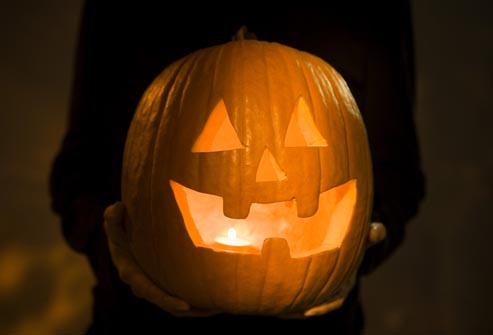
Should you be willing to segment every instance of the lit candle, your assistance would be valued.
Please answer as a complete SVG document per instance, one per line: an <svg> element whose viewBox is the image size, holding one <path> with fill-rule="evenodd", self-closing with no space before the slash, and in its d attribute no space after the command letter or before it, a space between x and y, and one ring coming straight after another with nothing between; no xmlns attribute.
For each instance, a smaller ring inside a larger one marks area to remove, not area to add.
<svg viewBox="0 0 493 335"><path fill-rule="evenodd" d="M219 237L216 238L216 242L221 244L223 245L241 247L249 246L250 244L249 240L238 238L237 235L236 231L234 228L230 228L229 227L227 236L223 236Z"/></svg>

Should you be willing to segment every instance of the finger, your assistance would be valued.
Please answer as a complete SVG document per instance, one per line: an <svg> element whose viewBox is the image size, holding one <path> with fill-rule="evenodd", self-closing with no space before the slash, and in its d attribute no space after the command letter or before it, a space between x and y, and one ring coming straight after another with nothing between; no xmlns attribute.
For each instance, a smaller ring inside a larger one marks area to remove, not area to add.
<svg viewBox="0 0 493 335"><path fill-rule="evenodd" d="M155 304L164 310L176 316L185 317L205 317L217 314L217 312L213 311L194 309L186 302L178 298L171 296L157 286L144 275L140 272L132 272L132 289L135 295L145 299Z"/></svg>
<svg viewBox="0 0 493 335"><path fill-rule="evenodd" d="M135 295L148 300L154 303L163 309L170 312L185 312L190 310L189 304L177 298L171 296L167 294L155 285L142 274L138 272L136 274L134 271L132 282L132 287Z"/></svg>
<svg viewBox="0 0 493 335"><path fill-rule="evenodd" d="M119 201L113 204L108 206L105 210L104 213L104 219L110 224L120 223L122 220L124 210L124 206L123 202Z"/></svg>
<svg viewBox="0 0 493 335"><path fill-rule="evenodd" d="M378 243L382 241L386 238L387 234L386 227L382 224L384 223L377 222L373 222L370 224L370 228L368 238L369 246L371 246Z"/></svg>
<svg viewBox="0 0 493 335"><path fill-rule="evenodd" d="M308 317L319 315L322 315L331 311L340 308L344 301L344 297L343 299L342 297L335 300L325 304L319 305L315 307L311 308L304 312L304 315Z"/></svg>
<svg viewBox="0 0 493 335"><path fill-rule="evenodd" d="M123 212L123 205L118 204L114 204L106 208L105 213L104 227L107 235L110 247L110 251L112 246L116 249L116 253L113 257L116 255L118 257L122 255L120 258L129 258L130 252L128 245L127 239L123 230L123 222L122 224L123 214L118 212Z"/></svg>
<svg viewBox="0 0 493 335"><path fill-rule="evenodd" d="M130 249L129 245L120 223L117 219L120 215L121 210L123 207L120 202L109 207L107 211L110 221L106 220L105 225L107 232L110 251L113 260L118 270L120 276L123 281L129 284L134 294L139 297L147 300L157 305L163 309L173 314L178 314L190 311L190 305L184 301L168 294L151 281L145 274L135 260ZM113 218L115 222L111 224Z"/></svg>

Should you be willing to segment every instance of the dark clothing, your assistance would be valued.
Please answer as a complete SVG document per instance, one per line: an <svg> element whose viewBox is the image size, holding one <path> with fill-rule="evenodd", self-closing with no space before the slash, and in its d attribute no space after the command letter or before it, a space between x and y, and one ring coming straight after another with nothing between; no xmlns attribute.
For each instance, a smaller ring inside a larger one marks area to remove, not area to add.
<svg viewBox="0 0 493 335"><path fill-rule="evenodd" d="M211 324L216 331L224 319L234 320L241 330L269 321L279 330L301 326L306 331L312 323L320 332L326 327L327 333L359 334L364 324L357 286L342 307L336 311L306 320L282 320L260 317L219 316L208 318L188 319L174 318L148 302L133 296L128 286L121 282L109 255L102 216L105 207L121 199L120 188L122 156L126 133L139 100L147 86L169 63L197 49L229 41L241 25L245 25L261 40L274 41L318 55L332 65L346 80L355 97L366 124L372 155L374 179L374 203L373 220L384 222L389 237L383 242L368 249L361 267L361 276L369 273L379 266L402 243L407 223L417 212L424 193L424 184L414 123L414 54L410 7L406 1L392 1L384 7L373 2L342 4L325 3L323 10L312 7L305 12L301 4L271 13L249 2L243 3L244 8L221 6L216 8L208 2L203 9L189 3L175 9L168 4L118 2L118 7L112 7L102 1L86 1L82 20L68 130L54 162L51 177L52 208L61 217L63 233L71 248L87 255L98 282L94 290L94 312L91 334L119 333L149 328L163 334L166 328L177 325L183 330L188 326Z"/></svg>

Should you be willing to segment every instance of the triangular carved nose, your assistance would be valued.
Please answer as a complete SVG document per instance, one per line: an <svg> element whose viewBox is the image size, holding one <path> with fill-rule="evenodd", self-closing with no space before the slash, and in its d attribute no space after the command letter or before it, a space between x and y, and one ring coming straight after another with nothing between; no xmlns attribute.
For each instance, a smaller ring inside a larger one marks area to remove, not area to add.
<svg viewBox="0 0 493 335"><path fill-rule="evenodd" d="M282 170L277 161L267 147L266 147L263 152L257 171L256 176L256 182L275 181L279 181L287 179L286 173Z"/></svg>

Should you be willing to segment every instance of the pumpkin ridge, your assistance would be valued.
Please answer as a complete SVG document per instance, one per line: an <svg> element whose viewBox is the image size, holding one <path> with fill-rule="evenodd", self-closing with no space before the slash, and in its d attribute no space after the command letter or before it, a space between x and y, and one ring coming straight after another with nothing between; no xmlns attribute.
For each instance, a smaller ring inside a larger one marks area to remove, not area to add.
<svg viewBox="0 0 493 335"><path fill-rule="evenodd" d="M155 135L151 153L150 182L151 186L149 187L150 199L153 199L153 195L156 191L152 185L160 185L154 182L157 174L156 171L158 164L157 160L159 157L160 142L157 140L163 137L162 132L170 129L165 125L169 122L169 118L172 116L167 107L170 102L169 99L169 94L181 88L186 84L184 82L178 79L184 71L187 74L188 74L192 71L194 63L192 60L196 58L199 52L197 52L184 59L181 63L175 63L177 67L173 73L174 75L170 82L169 89L165 92L165 97L161 96L163 107L159 124L158 130ZM152 257L155 263L154 268L156 269L160 268L163 255L158 254L160 242L158 241L159 235L155 232L158 231L157 226L161 223L154 219L150 220L151 241L154 257ZM154 201L151 200L149 204L151 216L153 218L160 216L156 215L155 216ZM164 281L160 287L164 288L168 285L166 282L166 276L164 276ZM152 279L156 281L153 275L148 274ZM183 76L187 79L188 75L187 75ZM180 108L181 106L181 98L180 100Z"/></svg>
<svg viewBox="0 0 493 335"><path fill-rule="evenodd" d="M214 298L214 294L206 294L205 296L210 303L211 309L219 309L219 306ZM203 266L202 274L207 278L209 278L208 273L210 273L211 268L208 266ZM199 253L201 260L200 264L208 264L207 259L205 259L208 255L204 253ZM196 281L198 282L196 283L202 287L203 287L205 281L204 282L204 279ZM210 292L206 287L204 291L202 292L206 292L210 293ZM214 277L212 276L214 275L210 276L210 277Z"/></svg>
<svg viewBox="0 0 493 335"><path fill-rule="evenodd" d="M305 274L303 277L303 283L299 286L301 286L298 292L293 298L292 302L289 306L288 310L291 309L296 306L297 303L300 303L297 301L303 298L301 294L305 291L305 287L307 283L308 276L313 260L311 256L308 263L306 266Z"/></svg>
<svg viewBox="0 0 493 335"><path fill-rule="evenodd" d="M334 261L335 266L332 266L332 268L329 275L326 276L325 283L322 287L323 287L319 292L316 297L316 301L320 301L323 295L327 293L328 289L328 287L332 285L333 283L333 274L337 267L338 262L339 264L340 251L336 253L336 258ZM339 285L335 286L339 288Z"/></svg>
<svg viewBox="0 0 493 335"><path fill-rule="evenodd" d="M269 125L269 133L263 135L267 138L274 137L276 136L274 117L275 110L273 106L274 102L272 98L272 79L270 78L272 74L270 70L268 58L270 57L271 50L265 50L268 48L268 44L262 43L262 58L266 73L265 77L266 81L266 87L267 101L269 101L268 111L265 111L269 118L269 122L263 123ZM274 139L274 144L269 143L265 143L265 147L270 151L276 160L278 160L276 157L277 150L275 143L276 142Z"/></svg>
<svg viewBox="0 0 493 335"><path fill-rule="evenodd" d="M188 63L191 63L188 70L184 75L186 79L181 90L180 94L179 104L177 109L179 112L176 117L184 118L184 115L181 113L185 113L184 108L184 102L188 96L190 85L193 80L191 74L196 72L200 65L202 60L207 57L206 51L209 49L202 49L188 56ZM171 137L176 139L176 133L180 130L173 126L173 132ZM198 169L199 173L203 170L200 168L201 162L199 155L198 161L197 163L199 167ZM199 183L202 179L202 175L198 177ZM199 188L203 186L199 184ZM167 161L173 161L172 159Z"/></svg>
<svg viewBox="0 0 493 335"><path fill-rule="evenodd" d="M365 155L366 166L370 169L367 172L370 177L363 180L370 186L366 187L367 191L366 199L370 199L371 200L366 202L367 206L367 212L369 213L373 205L373 188L371 184L373 180L372 164L372 160L370 155L369 146L368 150L364 151L368 154ZM359 112L358 106L351 100L347 101L354 109L354 111L348 111L347 114L353 115L362 120L362 116ZM350 90L346 83L343 79L341 75L334 69L331 70L340 78L341 84L346 90ZM361 130L364 134L366 142L367 147L369 144L366 129L363 127ZM347 105L344 106L347 107Z"/></svg>
<svg viewBox="0 0 493 335"><path fill-rule="evenodd" d="M244 187L245 183L243 179L246 174L245 167L248 164L237 164L239 171L234 174L236 179L236 183L235 185L238 189L238 194L248 194L247 199L239 199L239 209L237 213L243 214L242 206L245 206L243 202L248 201L248 205L247 216L252 202L252 197L250 193L244 191ZM237 129L237 135L245 138L240 138L240 142L246 147L240 152L233 153L236 155L240 155L239 156L234 157L242 162L246 158L244 152L247 151L251 143L247 143L248 135L244 136L247 130L241 128L239 133ZM239 42L232 42L237 43L238 47L231 52L241 53L243 48L245 48L245 44L253 43L251 41L239 40ZM241 89L244 90L244 81L242 77L241 84L242 82ZM234 123L235 131L237 128L237 122L235 117ZM233 59L239 59L242 57L233 57ZM244 74L240 72L240 76L244 77ZM240 125L242 124L240 121Z"/></svg>
<svg viewBox="0 0 493 335"><path fill-rule="evenodd" d="M181 68L186 64L185 59L177 61L169 67L169 71L166 73L166 69L153 81L145 92L140 102L131 124L132 128L129 131L129 135L127 140L129 144L125 146L124 156L125 154L124 162L130 159L127 157L134 154L136 144L134 140L140 138L137 136L130 135L138 130L135 128L143 121L142 112L142 108L153 111L151 114L157 114L155 117L155 123L161 125L162 117L166 112L164 106L167 100L162 97L168 93L174 85L176 79ZM148 145L153 150L149 150L148 160L151 171L153 167L155 148L158 138L158 133L151 133L152 138ZM136 230L142 230L142 223L132 220L131 229L127 233L130 242L135 240ZM150 108L145 107L147 100L151 98L150 95L153 90L159 91L158 96L158 107ZM149 199L152 199L153 188L152 185L152 172L145 182ZM153 117L149 114L149 117L145 124L140 124L146 131L150 128L149 120ZM136 257L135 247L132 242L129 248L133 256ZM152 217L152 201L149 201L149 207L150 217ZM133 180L134 176L128 176L125 174L122 179L125 180L129 178ZM127 193L125 187L127 183L123 183L123 194ZM156 267L157 257L152 257L153 263ZM149 273L142 267L143 272L150 278ZM150 220L151 230L154 223L152 219ZM155 247L155 242L153 238L151 242ZM154 253L157 251L153 248Z"/></svg>
<svg viewBox="0 0 493 335"><path fill-rule="evenodd" d="M328 64L324 64L323 61L317 58L314 58L314 63L318 63L316 68L318 73L321 74L323 79L326 84L327 89L330 90L331 94L334 98L334 103L337 110L337 115L342 123L342 130L344 134L343 136L345 143L344 147L345 149L345 156L349 157L347 125L342 111L343 105L341 107L340 95L334 86L337 87L331 79L332 70L333 70L332 66ZM347 159L347 169L345 177L346 180L352 179L351 174L351 163L349 159ZM317 76L317 78L319 81L321 76Z"/></svg>
<svg viewBox="0 0 493 335"><path fill-rule="evenodd" d="M350 157L350 153L347 129L346 126L347 122L345 117L354 117L360 119L360 115L354 111L348 109L347 104L351 104L351 100L344 97L342 91L349 91L347 84L342 78L342 76L334 69L332 67L326 66L327 70L330 72L331 76L326 76L328 77L337 99L340 107L339 111L344 123L344 130L346 141L346 146L347 156ZM347 271L357 268L362 259L363 255L364 247L366 243L366 239L360 239L357 248L357 252L352 251L346 266ZM369 211L371 201L367 201L364 209L360 210L367 214ZM371 162L368 162L368 156L364 154L364 162L361 163L371 168ZM348 159L349 174L352 175L351 159ZM367 199L371 199L371 187L365 187L368 190ZM339 275L339 282L337 286L341 286L344 274ZM342 266L338 260L335 267L338 271ZM358 195L356 206L356 209L359 205L361 196ZM367 176L368 178L363 178L365 182L369 184L368 179L372 176ZM341 248L341 253L349 254L348 252ZM364 133L366 137L366 132L364 128L360 130ZM355 225L352 218L351 226ZM353 212L353 217L357 214ZM350 228L353 230L356 228L352 227ZM344 238L347 239L348 235ZM362 215L357 215L359 217Z"/></svg>
<svg viewBox="0 0 493 335"><path fill-rule="evenodd" d="M328 73L333 75L339 73L334 73L332 67L324 64L321 65L325 65L321 69L325 77L328 81L330 89L336 98L337 106L338 106L337 113L341 119L343 124L342 128L344 133L345 144L344 148L345 148L346 157L350 157L349 151L348 136L346 128L347 124L344 114L345 100L341 98L339 90L339 85L333 81L333 79ZM336 283L335 287L340 287L342 283L342 280L346 277L345 273L335 278L330 277L328 283ZM339 261L339 257L344 251L341 245L341 249L337 256L334 267L333 272L337 270L342 266ZM354 256L349 260L350 264L345 267L348 271L354 267ZM347 174L351 177L351 162L349 158L347 161L347 167L348 169ZM351 219L351 225L350 229L354 229L354 219ZM360 195L358 195L355 207L359 201ZM345 241L347 239L347 235L344 238ZM354 212L353 215L354 218Z"/></svg>
<svg viewBox="0 0 493 335"><path fill-rule="evenodd" d="M310 111L315 122L316 123L320 122L320 120L317 120L317 115L313 112L315 108L314 107L314 99L312 95L308 78L305 67L307 67L307 63L309 63L311 68L312 63L308 57L308 59L303 58L303 62L301 62L300 69L303 75L302 76L305 83L308 88L307 89L310 101ZM322 162L320 156L320 149L316 150L317 156L316 158L318 162L319 169L316 170L319 172L317 178L315 178L318 182L318 192L321 193L322 189L322 180L320 171L322 171ZM310 70L310 76L312 83L314 77ZM317 87L319 85L311 84ZM305 56L304 52L302 55ZM319 204L316 208L318 209Z"/></svg>
<svg viewBox="0 0 493 335"><path fill-rule="evenodd" d="M225 49L225 45L221 45L216 48L216 58L215 63L213 67L212 79L210 82L211 86L209 92L209 94L206 105L207 110L209 111L213 110L217 103L219 102L214 100L215 98L214 93L218 78L218 72L219 66L222 61L222 57ZM226 107L226 111L228 115L229 114L227 105L223 95L219 100L220 103L221 99ZM206 126L208 118L206 116L205 121ZM196 138L199 137L201 133L199 131L199 135L194 137ZM229 115L227 116L231 119ZM198 170L201 171L201 169ZM202 180L202 178L199 179ZM202 185L199 186L202 187Z"/></svg>
<svg viewBox="0 0 493 335"><path fill-rule="evenodd" d="M308 92L308 97L304 98L307 103L310 102L310 112L315 122L320 120L317 119L316 113L313 112L314 108L313 103L314 97L313 97L310 83L308 79L306 67L310 67L308 66L311 65L311 58L304 57L306 53L300 52L298 58L302 59L298 62L299 66L298 68L304 83L305 90ZM311 182L317 181L317 185L316 189L318 194L320 193L321 185L321 171L320 148L312 148L316 150L316 159L318 163L313 165L317 166L318 164L318 169L310 170L305 162L303 171L310 171L317 173L316 177L312 175L310 178ZM317 203L314 209L312 209L312 214L315 213L319 206L318 202L319 200L318 196L315 198ZM296 55L292 56L296 58ZM310 70L308 73L311 74ZM294 53L294 50L291 51Z"/></svg>
<svg viewBox="0 0 493 335"><path fill-rule="evenodd" d="M259 282L260 286L258 291L260 295L260 299L259 306L260 304L260 309L263 309L263 307L265 296L268 300L268 296L264 294L264 293L266 289L266 279L268 272L269 271L262 271L262 274L261 279ZM270 254L265 263L265 267L268 268L270 261Z"/></svg>
<svg viewBox="0 0 493 335"><path fill-rule="evenodd" d="M242 276L242 272L240 267L239 266L239 258L235 256L233 262L232 266L234 266L235 270L235 274L234 287L235 297L233 301L233 309L236 310L241 310L241 299L242 301L238 288L238 283L241 282Z"/></svg>
<svg viewBox="0 0 493 335"><path fill-rule="evenodd" d="M295 66L291 65L286 59L286 55L282 52L277 52L277 53L280 57L279 56L280 61L284 66L285 71L289 73L293 70L290 69L297 66L299 62L297 59L296 64ZM281 143L283 143L284 144L286 136L287 130L287 125L288 127L290 121L291 115L290 115L286 124L286 130L283 129L283 134L280 134L281 138ZM290 96L294 96L293 91L292 85L286 85L289 89ZM294 100L289 103L294 106L296 102L295 98ZM297 55L293 55L294 58Z"/></svg>

